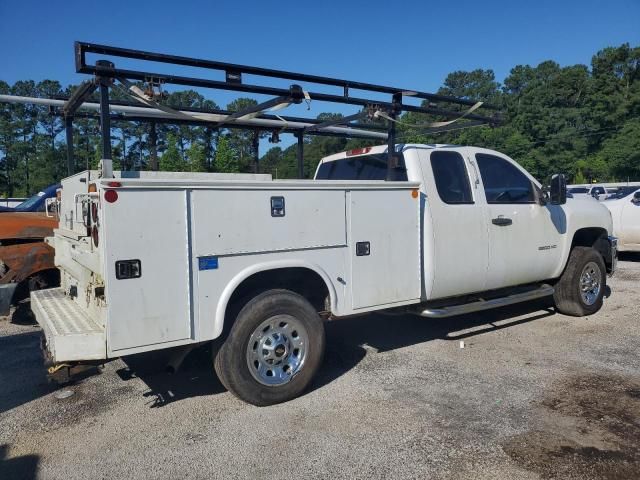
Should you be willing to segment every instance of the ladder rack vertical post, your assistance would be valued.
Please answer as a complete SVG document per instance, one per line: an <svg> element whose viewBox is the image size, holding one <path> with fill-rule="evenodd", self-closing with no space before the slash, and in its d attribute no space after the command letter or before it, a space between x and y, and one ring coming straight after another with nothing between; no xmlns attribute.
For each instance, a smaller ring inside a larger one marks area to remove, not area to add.
<svg viewBox="0 0 640 480"><path fill-rule="evenodd" d="M67 153L67 173L70 177L75 172L74 156L73 133L73 116L69 115L65 117L65 126Z"/></svg>
<svg viewBox="0 0 640 480"><path fill-rule="evenodd" d="M296 134L297 140L297 156L298 176L299 180L304 178L304 135L301 131L300 133Z"/></svg>
<svg viewBox="0 0 640 480"><path fill-rule="evenodd" d="M388 141L387 164L387 169L386 180L389 181L393 180L394 176L394 163L395 145L396 129L395 122L390 121L389 129L388 134ZM396 115L391 115L394 117Z"/></svg>
<svg viewBox="0 0 640 480"><path fill-rule="evenodd" d="M109 91L108 93L109 86L105 84L105 82L101 80L100 87L100 118L102 142L102 159L112 160L111 142L110 133L110 124L109 101Z"/></svg>
<svg viewBox="0 0 640 480"><path fill-rule="evenodd" d="M254 158L254 173L260 173L259 160L259 148L260 130L255 130L253 133L252 142L252 146Z"/></svg>
<svg viewBox="0 0 640 480"><path fill-rule="evenodd" d="M150 160L149 165L152 171L158 171L159 167L158 163L157 146L157 137L156 122L150 122L149 129L149 140Z"/></svg>
<svg viewBox="0 0 640 480"><path fill-rule="evenodd" d="M392 106L389 115L393 120L389 120L388 138L387 165L387 170L386 181L392 181L395 177L394 172L395 166L395 153L396 131L396 124L395 120L398 112L401 111L402 93L395 93L392 98Z"/></svg>
<svg viewBox="0 0 640 480"><path fill-rule="evenodd" d="M113 169L111 143L110 108L109 107L109 88L112 81L109 77L98 76L100 96L100 117L102 144L102 159L101 164L102 177L110 178L113 177ZM114 65L108 61L100 60L96 62L96 66L102 68L108 68L113 69Z"/></svg>

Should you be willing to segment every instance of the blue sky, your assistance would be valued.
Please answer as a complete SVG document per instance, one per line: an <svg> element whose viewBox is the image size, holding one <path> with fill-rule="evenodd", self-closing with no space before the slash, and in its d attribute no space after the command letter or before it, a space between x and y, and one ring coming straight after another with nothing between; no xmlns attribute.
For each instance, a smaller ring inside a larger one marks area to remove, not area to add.
<svg viewBox="0 0 640 480"><path fill-rule="evenodd" d="M455 70L493 69L500 82L516 64L537 64L550 58L564 65L590 62L592 54L602 48L627 42L640 46L640 0L494 1L362 1L207 1L75 1L0 0L0 79L11 83L20 79L59 79L64 85L78 82L85 77L74 72L72 44L74 40L80 40L323 75L429 91L436 91L448 73ZM231 97L212 93L210 97L223 107ZM335 110L334 106L315 105L312 113Z"/></svg>

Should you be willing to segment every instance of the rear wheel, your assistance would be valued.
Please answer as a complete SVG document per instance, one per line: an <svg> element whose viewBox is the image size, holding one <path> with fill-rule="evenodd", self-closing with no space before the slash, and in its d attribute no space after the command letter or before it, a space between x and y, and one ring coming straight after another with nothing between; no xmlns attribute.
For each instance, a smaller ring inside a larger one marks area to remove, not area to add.
<svg viewBox="0 0 640 480"><path fill-rule="evenodd" d="M287 401L300 395L309 384L320 366L324 352L325 336L322 320L309 302L298 294L285 290L270 290L256 296L242 308L227 338L215 356L214 364L217 375L227 389L242 400L255 405L263 406Z"/></svg>
<svg viewBox="0 0 640 480"><path fill-rule="evenodd" d="M570 254L565 270L555 286L554 298L557 309L564 314L574 316L582 316L594 314L602 307L606 284L606 269L603 258L595 249L588 247L574 247Z"/></svg>

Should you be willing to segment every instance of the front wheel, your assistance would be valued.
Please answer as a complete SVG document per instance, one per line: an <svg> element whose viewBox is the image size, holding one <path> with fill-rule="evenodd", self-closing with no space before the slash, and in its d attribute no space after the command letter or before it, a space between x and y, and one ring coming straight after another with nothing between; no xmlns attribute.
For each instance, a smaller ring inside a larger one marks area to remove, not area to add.
<svg viewBox="0 0 640 480"><path fill-rule="evenodd" d="M574 316L584 316L594 314L602 307L606 284L606 268L603 258L595 249L587 247L574 247L570 254L565 270L555 286L554 299L557 309L564 314Z"/></svg>
<svg viewBox="0 0 640 480"><path fill-rule="evenodd" d="M256 296L244 306L238 315L225 342L215 356L214 365L217 375L225 387L236 396L249 403L259 406L271 405L292 399L301 394L311 381L322 361L325 344L325 334L322 320L310 303L302 296L287 290L270 290Z"/></svg>

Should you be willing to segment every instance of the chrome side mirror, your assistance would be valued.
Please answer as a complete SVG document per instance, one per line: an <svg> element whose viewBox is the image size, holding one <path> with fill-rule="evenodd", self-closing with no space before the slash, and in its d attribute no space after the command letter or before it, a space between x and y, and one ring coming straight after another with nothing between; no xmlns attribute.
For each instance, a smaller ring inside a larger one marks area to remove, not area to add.
<svg viewBox="0 0 640 480"><path fill-rule="evenodd" d="M633 196L633 197L631 201L635 204L640 204L640 191L636 191Z"/></svg>

